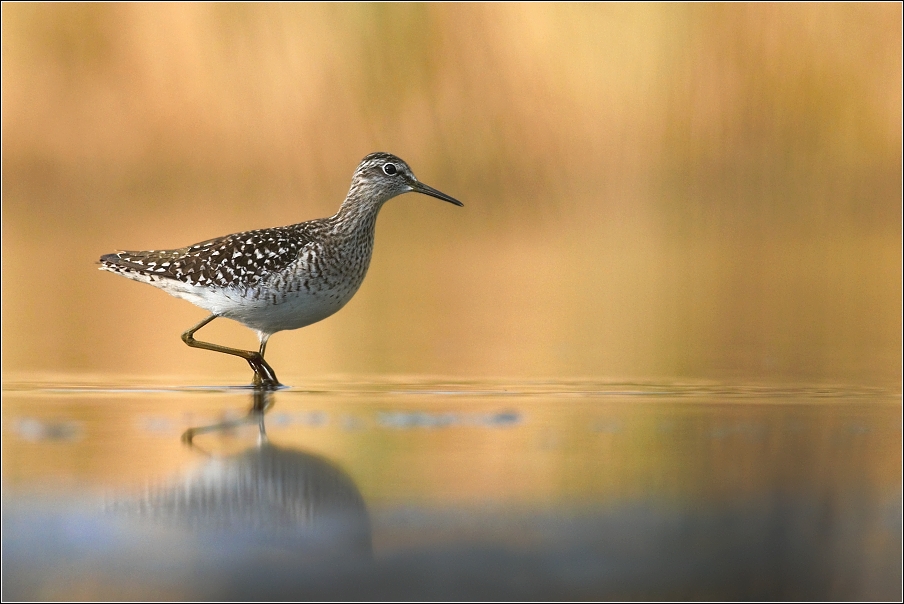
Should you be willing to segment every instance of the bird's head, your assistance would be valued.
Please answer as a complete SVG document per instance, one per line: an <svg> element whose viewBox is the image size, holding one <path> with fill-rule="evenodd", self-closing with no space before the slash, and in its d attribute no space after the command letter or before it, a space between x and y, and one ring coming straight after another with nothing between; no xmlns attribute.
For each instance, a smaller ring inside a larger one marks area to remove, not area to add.
<svg viewBox="0 0 904 604"><path fill-rule="evenodd" d="M435 189L420 182L414 175L407 163L395 155L382 152L368 154L361 162L353 175L349 196L362 201L375 202L381 205L393 197L409 192L415 192L425 194L459 206L464 206L461 202Z"/></svg>

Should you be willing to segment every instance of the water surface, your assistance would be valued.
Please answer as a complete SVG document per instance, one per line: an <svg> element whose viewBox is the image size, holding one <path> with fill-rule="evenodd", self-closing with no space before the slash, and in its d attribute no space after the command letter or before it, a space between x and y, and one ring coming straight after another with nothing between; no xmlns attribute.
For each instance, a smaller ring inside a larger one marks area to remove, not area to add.
<svg viewBox="0 0 904 604"><path fill-rule="evenodd" d="M446 382L408 380L327 382L275 392L265 400L244 388L61 381L6 383L3 396L3 595L4 599L306 599L319 598L550 599L657 598L898 599L901 594L901 397L897 392L874 388L713 384L629 384L582 382ZM267 405L266 414L247 414L255 403ZM190 443L183 437L189 428L199 428Z"/></svg>

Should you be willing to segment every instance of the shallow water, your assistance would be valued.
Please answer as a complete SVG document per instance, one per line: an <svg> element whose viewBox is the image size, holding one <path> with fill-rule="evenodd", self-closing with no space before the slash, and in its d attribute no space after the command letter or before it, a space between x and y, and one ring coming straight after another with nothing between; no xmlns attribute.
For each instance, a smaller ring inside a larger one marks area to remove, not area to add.
<svg viewBox="0 0 904 604"><path fill-rule="evenodd" d="M631 384L580 382L491 383L402 380L324 382L262 396L244 388L187 387L98 380L6 383L3 395L3 598L16 600L93 599L500 599L899 599L901 595L901 393L875 388L711 384ZM267 407L265 414L248 413L254 404ZM206 427L197 431L188 443L185 430Z"/></svg>

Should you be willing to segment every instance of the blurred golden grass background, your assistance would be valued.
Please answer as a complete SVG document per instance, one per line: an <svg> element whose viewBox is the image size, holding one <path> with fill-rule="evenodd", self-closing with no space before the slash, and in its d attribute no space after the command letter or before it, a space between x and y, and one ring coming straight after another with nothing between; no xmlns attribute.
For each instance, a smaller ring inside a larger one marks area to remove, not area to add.
<svg viewBox="0 0 904 604"><path fill-rule="evenodd" d="M403 156L423 181L466 202L461 210L428 198L405 196L389 203L380 217L371 272L355 299L334 318L272 339L267 356L287 384L333 374L420 374L473 378L709 379L901 384L902 13L900 5L482 5L2 4L3 376L61 372L232 381L250 377L240 361L186 348L178 336L205 312L153 289L96 270L97 257L113 250L177 247L231 232L287 224L334 213L362 156L379 149ZM223 343L253 346L251 332L224 321L204 334Z"/></svg>

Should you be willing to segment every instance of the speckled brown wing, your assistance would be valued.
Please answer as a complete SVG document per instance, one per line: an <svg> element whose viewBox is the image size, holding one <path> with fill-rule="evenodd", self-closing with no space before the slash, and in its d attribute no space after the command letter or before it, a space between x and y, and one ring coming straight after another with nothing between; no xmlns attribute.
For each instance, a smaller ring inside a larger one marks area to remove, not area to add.
<svg viewBox="0 0 904 604"><path fill-rule="evenodd" d="M205 287L252 287L275 272L279 272L297 259L300 253L306 246L317 243L317 221L310 221L302 224L232 234L198 243L187 247L169 250L122 251L102 256L100 262L107 269L127 276L131 273L147 276L152 282L157 279L167 279L180 281L192 286Z"/></svg>

